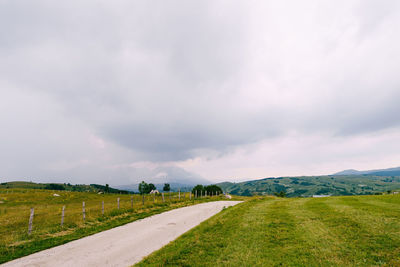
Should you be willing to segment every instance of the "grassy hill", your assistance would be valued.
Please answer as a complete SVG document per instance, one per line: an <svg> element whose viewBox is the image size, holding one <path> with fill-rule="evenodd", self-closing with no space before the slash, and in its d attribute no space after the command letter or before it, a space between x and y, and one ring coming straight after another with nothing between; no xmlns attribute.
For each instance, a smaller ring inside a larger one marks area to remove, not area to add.
<svg viewBox="0 0 400 267"><path fill-rule="evenodd" d="M319 198L291 198L257 197L236 206L228 208L190 231L160 250L154 253L137 265L140 266L400 266L400 195L361 196L350 196Z"/></svg>
<svg viewBox="0 0 400 267"><path fill-rule="evenodd" d="M288 197L308 197L314 195L331 195L335 196L346 195L369 195L400 189L400 176L386 176L364 175L341 175L339 176L316 176L290 177L268 178L237 183L226 182L218 184L223 190L235 195L249 196L256 195L272 195L276 192L284 191Z"/></svg>
<svg viewBox="0 0 400 267"><path fill-rule="evenodd" d="M68 183L38 183L22 181L15 181L9 182L0 183L0 189L10 189L15 188L36 189L57 190L61 190L77 192L102 192L122 194L129 194L130 192L126 190L122 190L109 187L107 189L105 185L93 184L88 185L82 184L73 185Z"/></svg>

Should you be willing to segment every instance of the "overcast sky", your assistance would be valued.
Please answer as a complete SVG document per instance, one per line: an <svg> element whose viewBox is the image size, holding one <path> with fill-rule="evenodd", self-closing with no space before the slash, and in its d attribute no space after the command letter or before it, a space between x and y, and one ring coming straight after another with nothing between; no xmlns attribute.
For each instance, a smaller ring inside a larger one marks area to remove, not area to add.
<svg viewBox="0 0 400 267"><path fill-rule="evenodd" d="M23 180L52 182L130 184L141 180L156 181L178 177L182 180L203 178L213 182L246 180L273 176L330 174L347 168L368 169L400 166L400 2L396 0L290 1L211 1L168 0L118 1L44 1L0 0L0 181Z"/></svg>

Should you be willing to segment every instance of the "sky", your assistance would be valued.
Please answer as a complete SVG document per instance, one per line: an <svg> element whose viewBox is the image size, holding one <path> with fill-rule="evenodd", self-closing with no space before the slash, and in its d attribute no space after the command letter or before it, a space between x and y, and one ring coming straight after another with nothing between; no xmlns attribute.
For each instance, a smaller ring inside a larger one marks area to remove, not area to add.
<svg viewBox="0 0 400 267"><path fill-rule="evenodd" d="M177 180L202 182L241 181L266 177L331 174L349 168L362 170L400 166L400 2L396 0L281 1L173 0L58 1L0 0L0 181L24 180L43 182L96 183L118 185L133 184L142 180L160 182Z"/></svg>

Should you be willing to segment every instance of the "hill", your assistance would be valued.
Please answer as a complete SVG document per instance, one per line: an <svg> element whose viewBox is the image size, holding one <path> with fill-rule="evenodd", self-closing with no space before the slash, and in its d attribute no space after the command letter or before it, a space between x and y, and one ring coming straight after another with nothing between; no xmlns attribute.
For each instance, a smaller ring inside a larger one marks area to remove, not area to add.
<svg viewBox="0 0 400 267"><path fill-rule="evenodd" d="M244 196L259 195L272 195L281 191L285 192L287 197L309 197L315 195L365 195L376 194L392 190L400 189L400 176L357 175L341 175L337 176L314 176L292 177L266 178L258 180L247 181L239 183L234 183L226 182L217 184L225 191L231 194Z"/></svg>
<svg viewBox="0 0 400 267"><path fill-rule="evenodd" d="M65 184L59 183L38 183L22 181L15 181L9 182L0 183L0 189L14 188L37 189L60 190L70 191L77 192L104 192L122 194L126 194L131 193L127 190L123 190L107 187L104 185L92 184L88 185L80 184L75 185L69 184L63 183Z"/></svg>
<svg viewBox="0 0 400 267"><path fill-rule="evenodd" d="M396 168L378 169L374 170L360 171L352 169L346 170L334 174L332 174L336 176L343 175L366 175L385 176L400 176L400 167L394 167Z"/></svg>

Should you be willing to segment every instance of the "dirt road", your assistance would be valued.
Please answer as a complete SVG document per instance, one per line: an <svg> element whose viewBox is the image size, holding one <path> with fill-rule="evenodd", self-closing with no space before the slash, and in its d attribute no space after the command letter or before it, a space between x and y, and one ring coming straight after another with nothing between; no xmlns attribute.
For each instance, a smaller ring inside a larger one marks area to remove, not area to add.
<svg viewBox="0 0 400 267"><path fill-rule="evenodd" d="M144 257L159 249L184 233L222 210L221 208L235 205L239 203L238 201L215 201L177 209L153 216L102 232L56 247L39 252L1 265L2 267L21 266L71 266L75 267L82 266L129 266L140 261Z"/></svg>

